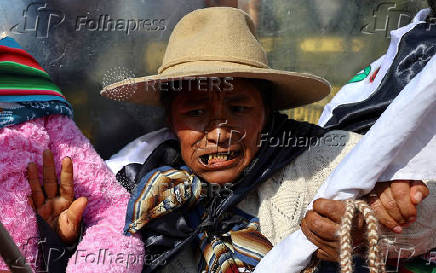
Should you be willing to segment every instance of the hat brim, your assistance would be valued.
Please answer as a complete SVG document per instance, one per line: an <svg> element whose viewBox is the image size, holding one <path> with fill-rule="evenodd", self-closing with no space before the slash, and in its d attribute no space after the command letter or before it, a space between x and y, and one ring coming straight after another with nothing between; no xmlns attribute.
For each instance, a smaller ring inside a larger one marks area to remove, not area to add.
<svg viewBox="0 0 436 273"><path fill-rule="evenodd" d="M247 78L268 80L274 84L273 97L273 107L279 110L306 105L321 100L330 93L331 86L328 81L320 77L310 74L284 71L267 68L260 68L238 63L219 61L194 61L180 64L168 68L160 74L136 78L128 79L106 86L100 93L101 95L117 101L126 101L136 103L156 106L160 106L160 102L159 97L160 91L155 89L154 84L157 82L163 83L179 79L194 77L220 77Z"/></svg>

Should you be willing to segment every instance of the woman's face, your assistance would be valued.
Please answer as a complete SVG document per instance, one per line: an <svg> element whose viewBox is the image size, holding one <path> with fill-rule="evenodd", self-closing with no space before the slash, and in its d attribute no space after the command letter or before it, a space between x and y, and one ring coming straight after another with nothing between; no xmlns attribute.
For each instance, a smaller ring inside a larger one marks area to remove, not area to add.
<svg viewBox="0 0 436 273"><path fill-rule="evenodd" d="M265 123L265 109L260 92L249 80L235 79L229 82L234 86L231 90L219 91L215 88L199 90L195 83L190 90L185 90L175 97L171 105L171 113L170 120L173 128L181 144L181 152L184 161L196 174L210 183L220 184L234 182L244 168L248 166L258 149L258 137Z"/></svg>

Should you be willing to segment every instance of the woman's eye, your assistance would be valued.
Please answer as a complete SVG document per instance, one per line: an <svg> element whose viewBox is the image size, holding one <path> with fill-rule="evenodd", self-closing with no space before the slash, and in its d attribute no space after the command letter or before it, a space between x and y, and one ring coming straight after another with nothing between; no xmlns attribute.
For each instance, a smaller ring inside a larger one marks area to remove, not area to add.
<svg viewBox="0 0 436 273"><path fill-rule="evenodd" d="M202 115L206 112L204 110L200 109L195 109L197 110L192 110L188 112L187 111L187 115L193 117L197 117Z"/></svg>
<svg viewBox="0 0 436 273"><path fill-rule="evenodd" d="M242 113L246 112L249 108L250 107L240 106L231 106L232 113L233 112L238 113Z"/></svg>

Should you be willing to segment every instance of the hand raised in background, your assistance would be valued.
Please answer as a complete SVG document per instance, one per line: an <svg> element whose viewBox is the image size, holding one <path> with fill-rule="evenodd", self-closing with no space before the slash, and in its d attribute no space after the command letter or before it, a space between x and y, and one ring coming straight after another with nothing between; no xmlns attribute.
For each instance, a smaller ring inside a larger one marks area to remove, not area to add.
<svg viewBox="0 0 436 273"><path fill-rule="evenodd" d="M42 188L39 179L37 166L34 162L29 164L27 170L28 181L31 187L32 193L32 197L29 201L38 214L55 230L64 243L71 243L77 240L82 216L87 204L87 198L83 196L74 201L73 165L71 159L67 157L62 160L62 166L60 176L60 183L58 183L53 156L50 150L45 150L43 154L43 179Z"/></svg>

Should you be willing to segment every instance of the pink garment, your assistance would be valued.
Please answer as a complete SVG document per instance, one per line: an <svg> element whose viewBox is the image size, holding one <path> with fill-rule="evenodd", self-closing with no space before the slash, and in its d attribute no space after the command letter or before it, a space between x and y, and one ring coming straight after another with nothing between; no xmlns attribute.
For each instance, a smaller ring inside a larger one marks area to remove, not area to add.
<svg viewBox="0 0 436 273"><path fill-rule="evenodd" d="M86 138L71 119L58 115L55 115L0 129L0 219L34 270L36 270L35 259L37 255L37 248L38 234L35 214L27 200L31 193L30 187L26 178L26 168L29 162L37 162L42 175L42 152L48 148L52 150L55 160L57 172L59 175L61 160L68 155L73 160L74 170L75 194L76 198L83 196L88 197L88 204L83 217L85 231L83 239L79 244L77 250L68 263L67 272L93 273L104 272L141 272L144 256L143 244L139 237L131 236L127 237L122 234L129 194L120 186L111 172ZM0 257L0 271L8 269Z"/></svg>

